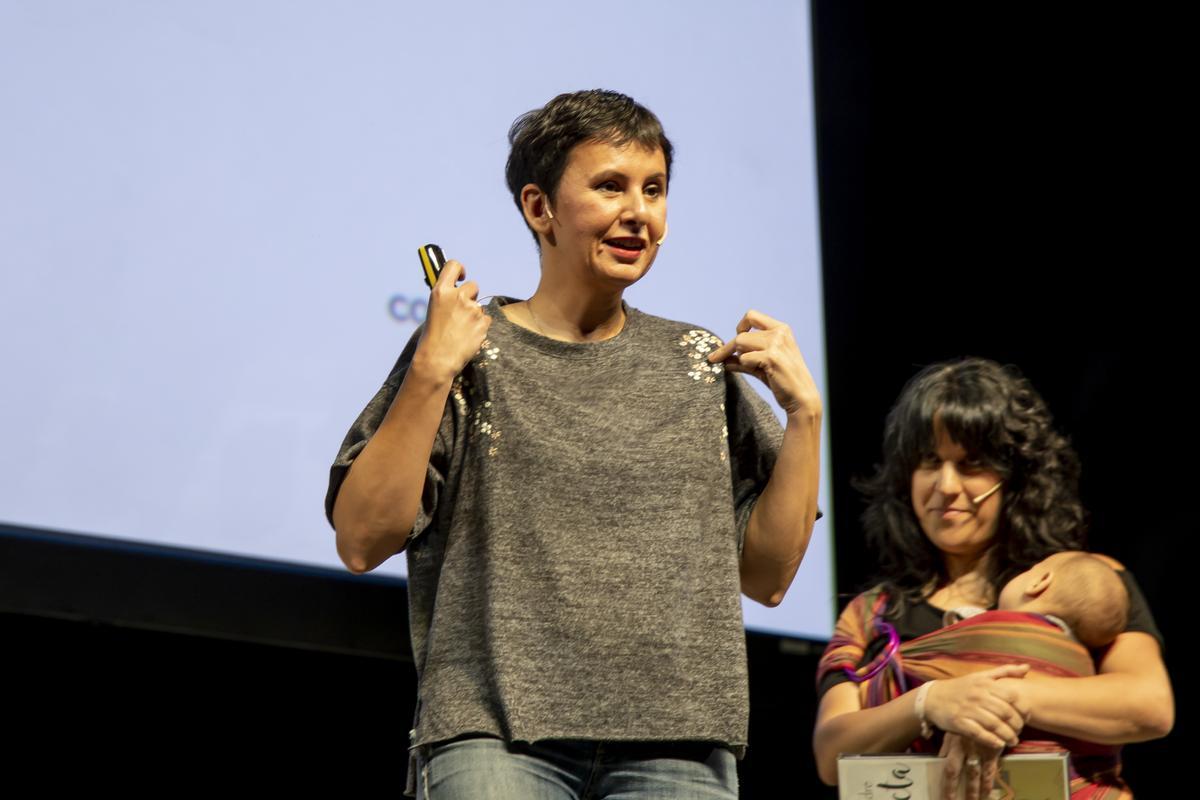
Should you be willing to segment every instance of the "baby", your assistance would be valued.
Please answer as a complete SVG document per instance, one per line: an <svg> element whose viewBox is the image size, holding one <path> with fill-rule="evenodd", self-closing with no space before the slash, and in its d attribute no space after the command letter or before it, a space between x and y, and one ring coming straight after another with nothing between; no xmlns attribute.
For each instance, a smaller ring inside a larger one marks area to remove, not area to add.
<svg viewBox="0 0 1200 800"><path fill-rule="evenodd" d="M1080 551L1065 551L1051 555L1010 580L1002 589L998 601L998 610L1028 612L1048 617L1090 649L1108 646L1125 628L1129 607L1129 598L1122 581L1114 569L1099 558ZM947 611L947 624L982 613L981 609L967 607Z"/></svg>

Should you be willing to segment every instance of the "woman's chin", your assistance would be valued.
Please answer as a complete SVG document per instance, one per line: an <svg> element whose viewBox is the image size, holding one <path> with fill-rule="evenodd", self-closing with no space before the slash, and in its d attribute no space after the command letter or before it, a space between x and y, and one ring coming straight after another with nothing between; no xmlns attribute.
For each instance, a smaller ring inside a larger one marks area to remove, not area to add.
<svg viewBox="0 0 1200 800"><path fill-rule="evenodd" d="M630 286L642 279L649 272L654 260L653 254L643 254L643 256L629 263L615 258L605 259L606 263L595 264L596 272L600 273L607 281L626 287Z"/></svg>

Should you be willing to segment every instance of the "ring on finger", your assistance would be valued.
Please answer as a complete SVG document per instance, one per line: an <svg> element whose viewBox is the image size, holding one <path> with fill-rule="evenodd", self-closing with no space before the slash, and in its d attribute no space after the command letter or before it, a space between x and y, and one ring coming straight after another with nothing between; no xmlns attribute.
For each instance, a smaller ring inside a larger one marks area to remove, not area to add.
<svg viewBox="0 0 1200 800"><path fill-rule="evenodd" d="M980 767L981 761L979 757L973 755L966 758L965 762L969 767L976 768Z"/></svg>

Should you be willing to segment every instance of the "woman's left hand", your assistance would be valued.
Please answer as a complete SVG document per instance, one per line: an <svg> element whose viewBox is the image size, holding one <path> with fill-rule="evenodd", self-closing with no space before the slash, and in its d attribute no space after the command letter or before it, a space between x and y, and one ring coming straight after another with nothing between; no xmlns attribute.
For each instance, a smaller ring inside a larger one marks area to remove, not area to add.
<svg viewBox="0 0 1200 800"><path fill-rule="evenodd" d="M789 326L762 313L751 309L738 323L736 336L708 355L709 362L723 362L727 370L755 375L769 386L779 404L789 416L801 412L812 415L821 415L822 403L818 389L805 363Z"/></svg>
<svg viewBox="0 0 1200 800"><path fill-rule="evenodd" d="M998 772L998 763L1003 750L982 745L971 739L952 733L946 733L940 755L946 759L943 790L943 800L953 800L959 796L957 791L961 781L965 778L965 800L986 800L994 785Z"/></svg>

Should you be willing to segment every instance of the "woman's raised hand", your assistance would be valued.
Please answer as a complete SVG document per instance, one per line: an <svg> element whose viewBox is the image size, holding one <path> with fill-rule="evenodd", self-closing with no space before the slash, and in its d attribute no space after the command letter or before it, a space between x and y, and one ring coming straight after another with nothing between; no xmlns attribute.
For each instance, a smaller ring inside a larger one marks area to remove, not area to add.
<svg viewBox="0 0 1200 800"><path fill-rule="evenodd" d="M460 262L448 259L431 292L427 315L416 352L413 358L413 368L423 370L440 381L451 381L478 351L492 320L477 302L479 287L473 280L457 285L458 280L465 278L465 269Z"/></svg>
<svg viewBox="0 0 1200 800"><path fill-rule="evenodd" d="M766 383L773 393L778 403L789 416L797 412L821 414L822 403L818 389L805 363L789 326L760 312L749 310L737 325L738 334L708 356L709 362L721 362L731 371L752 374Z"/></svg>
<svg viewBox="0 0 1200 800"><path fill-rule="evenodd" d="M1003 666L951 679L939 680L929 688L925 706L927 719L941 730L961 735L984 747L998 749L1017 744L1020 732L1031 712L1016 689L1000 681L1005 678L1023 678L1030 668L1026 663Z"/></svg>

